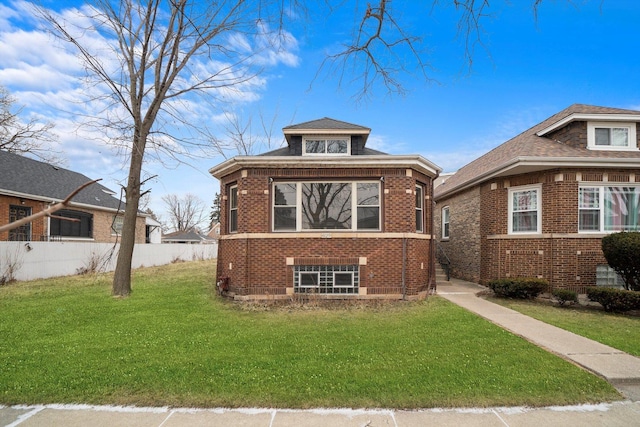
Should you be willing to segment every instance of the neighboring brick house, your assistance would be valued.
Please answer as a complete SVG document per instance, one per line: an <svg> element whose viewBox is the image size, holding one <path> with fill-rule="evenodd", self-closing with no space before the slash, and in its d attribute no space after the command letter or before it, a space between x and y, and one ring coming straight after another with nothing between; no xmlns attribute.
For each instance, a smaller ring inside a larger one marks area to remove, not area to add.
<svg viewBox="0 0 640 427"><path fill-rule="evenodd" d="M0 241L14 240L27 241L57 241L64 240L106 242L115 242L122 224L124 204L117 199L112 191L96 183L84 189L74 197L69 206L56 212L52 216L39 218L28 224L0 234ZM63 200L77 188L91 179L81 174L46 163L0 150L0 224L5 224L39 212L54 204ZM145 243L145 217L141 215L138 219L136 229L136 243ZM71 222L61 218L71 218Z"/></svg>
<svg viewBox="0 0 640 427"><path fill-rule="evenodd" d="M483 283L496 278L519 277L537 277L547 279L552 286L583 290L585 286L596 285L596 272L608 270L601 249L601 238L611 232L640 229L640 111L575 104L510 140L465 166L435 188L435 225L440 258L444 252L450 260L452 276Z"/></svg>
<svg viewBox="0 0 640 427"><path fill-rule="evenodd" d="M330 298L414 298L425 295L435 284L432 230L432 180L440 173L437 166L418 155L390 155L364 147L371 129L335 120L325 118L283 128L288 146L262 155L234 157L212 168L209 172L221 181L221 227L218 257L218 281L225 281L230 295L238 299L261 298L285 298L289 295L311 293Z"/></svg>

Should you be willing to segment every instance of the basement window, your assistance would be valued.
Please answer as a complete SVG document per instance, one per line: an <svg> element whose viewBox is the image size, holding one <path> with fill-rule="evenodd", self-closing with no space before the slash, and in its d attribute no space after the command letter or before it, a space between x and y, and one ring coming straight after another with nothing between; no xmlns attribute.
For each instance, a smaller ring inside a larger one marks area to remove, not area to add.
<svg viewBox="0 0 640 427"><path fill-rule="evenodd" d="M359 290L359 265L339 265L327 266L324 265L320 266L294 266L294 292L298 293L333 294L358 294Z"/></svg>

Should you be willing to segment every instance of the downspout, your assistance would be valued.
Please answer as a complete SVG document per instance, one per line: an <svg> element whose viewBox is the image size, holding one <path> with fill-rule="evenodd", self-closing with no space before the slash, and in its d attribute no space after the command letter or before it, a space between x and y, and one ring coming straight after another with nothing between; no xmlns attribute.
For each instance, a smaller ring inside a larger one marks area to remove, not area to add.
<svg viewBox="0 0 640 427"><path fill-rule="evenodd" d="M435 239L436 237L433 232L433 218L436 206L435 200L432 200L432 208L429 214L429 219L430 247L429 286L428 292L431 292L432 288L434 295L437 291L437 285L435 277L436 252L435 243ZM449 278L447 272L447 281Z"/></svg>
<svg viewBox="0 0 640 427"><path fill-rule="evenodd" d="M406 273L406 245L407 241L406 237L403 237L402 244L402 300L406 300L406 279L405 281Z"/></svg>

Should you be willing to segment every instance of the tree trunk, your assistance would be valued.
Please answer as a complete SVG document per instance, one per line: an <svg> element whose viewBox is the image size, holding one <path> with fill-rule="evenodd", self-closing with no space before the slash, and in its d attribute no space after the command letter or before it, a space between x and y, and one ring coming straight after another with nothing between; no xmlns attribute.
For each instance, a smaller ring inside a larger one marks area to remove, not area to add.
<svg viewBox="0 0 640 427"><path fill-rule="evenodd" d="M132 292L131 283L131 273L132 259L135 243L136 232L135 232L140 195L140 179L143 160L144 144L144 137L134 138L127 185L126 190L126 206L121 234L121 243L114 275L112 287L112 295L124 297L128 296Z"/></svg>

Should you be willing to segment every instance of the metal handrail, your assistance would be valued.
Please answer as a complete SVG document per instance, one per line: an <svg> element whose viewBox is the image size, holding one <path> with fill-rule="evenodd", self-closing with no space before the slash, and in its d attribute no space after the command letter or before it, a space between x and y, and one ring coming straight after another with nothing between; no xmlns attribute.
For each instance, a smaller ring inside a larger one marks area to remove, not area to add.
<svg viewBox="0 0 640 427"><path fill-rule="evenodd" d="M442 267L445 272L447 280L448 282L450 279L450 272L451 260L447 255L444 249L438 240L435 240L437 248L436 257L438 261Z"/></svg>

